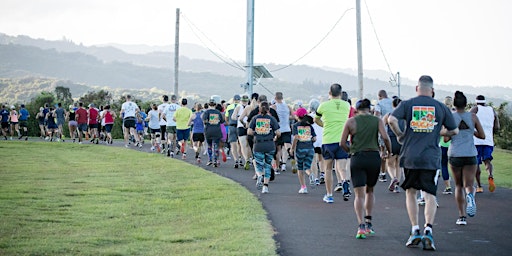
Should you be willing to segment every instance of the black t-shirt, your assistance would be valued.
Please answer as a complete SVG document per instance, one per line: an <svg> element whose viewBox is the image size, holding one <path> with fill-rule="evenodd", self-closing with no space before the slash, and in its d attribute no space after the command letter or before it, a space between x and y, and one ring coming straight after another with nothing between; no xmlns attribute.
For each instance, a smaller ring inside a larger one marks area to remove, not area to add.
<svg viewBox="0 0 512 256"><path fill-rule="evenodd" d="M247 122L250 123L253 117L259 114L259 106L256 107L256 108L252 110L248 116L248 118ZM279 118L277 113L274 108L270 108L270 115L275 118L278 123L279 123Z"/></svg>
<svg viewBox="0 0 512 256"><path fill-rule="evenodd" d="M274 117L267 114L268 115L258 115L253 118L248 126L254 131L254 143L253 150L256 152L270 152L275 150L275 144L273 140L275 135L275 131L279 129L279 124Z"/></svg>
<svg viewBox="0 0 512 256"><path fill-rule="evenodd" d="M203 121L205 125L204 131L206 139L207 138L214 138L212 139L222 138L222 132L220 124L225 122L222 113L219 111L215 109L207 109L203 114Z"/></svg>

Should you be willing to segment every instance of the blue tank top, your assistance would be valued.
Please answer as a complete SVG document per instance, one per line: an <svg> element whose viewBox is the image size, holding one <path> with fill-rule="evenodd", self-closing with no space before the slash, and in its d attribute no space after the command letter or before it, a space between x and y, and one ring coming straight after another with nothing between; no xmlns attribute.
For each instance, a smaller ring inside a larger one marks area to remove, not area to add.
<svg viewBox="0 0 512 256"><path fill-rule="evenodd" d="M195 112L195 117L193 120L193 128L192 132L195 133L204 133L204 125L203 121L201 117L201 114L204 112L202 111L198 111L200 112Z"/></svg>

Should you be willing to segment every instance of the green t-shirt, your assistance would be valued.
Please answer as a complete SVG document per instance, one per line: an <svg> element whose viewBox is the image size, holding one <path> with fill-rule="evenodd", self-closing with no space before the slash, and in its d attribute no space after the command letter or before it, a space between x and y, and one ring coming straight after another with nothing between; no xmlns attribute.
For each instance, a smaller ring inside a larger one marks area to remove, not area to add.
<svg viewBox="0 0 512 256"><path fill-rule="evenodd" d="M439 144L441 147L445 147L448 148L450 146L451 142L451 140L447 142L444 142L444 138L445 137L441 136Z"/></svg>
<svg viewBox="0 0 512 256"><path fill-rule="evenodd" d="M339 143L341 139L341 135L345 124L349 116L350 111L350 107L349 103L340 99L331 99L331 100L321 103L316 112L317 117L321 117L323 124L323 128L322 143L325 144Z"/></svg>
<svg viewBox="0 0 512 256"><path fill-rule="evenodd" d="M180 107L182 108L177 109L174 115L174 117L176 120L176 129L180 130L184 130L189 128L189 121L192 114L192 112L189 108L185 107Z"/></svg>

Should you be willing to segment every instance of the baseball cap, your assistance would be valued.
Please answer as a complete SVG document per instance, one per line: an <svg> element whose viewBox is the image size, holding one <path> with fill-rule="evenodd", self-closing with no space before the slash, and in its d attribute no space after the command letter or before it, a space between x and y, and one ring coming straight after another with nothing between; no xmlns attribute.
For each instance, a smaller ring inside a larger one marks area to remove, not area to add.
<svg viewBox="0 0 512 256"><path fill-rule="evenodd" d="M177 100L177 96L175 95L171 95L171 100Z"/></svg>
<svg viewBox="0 0 512 256"><path fill-rule="evenodd" d="M246 102L250 101L249 100L249 96L247 95L243 95L242 94L241 101Z"/></svg>
<svg viewBox="0 0 512 256"><path fill-rule="evenodd" d="M209 103L216 103L216 100L213 98L212 97L209 101Z"/></svg>
<svg viewBox="0 0 512 256"><path fill-rule="evenodd" d="M233 98L233 100L240 100L241 99L240 95L236 94L235 94Z"/></svg>
<svg viewBox="0 0 512 256"><path fill-rule="evenodd" d="M301 118L307 115L308 113L306 109L301 107L297 109L294 113L294 114L300 118Z"/></svg>

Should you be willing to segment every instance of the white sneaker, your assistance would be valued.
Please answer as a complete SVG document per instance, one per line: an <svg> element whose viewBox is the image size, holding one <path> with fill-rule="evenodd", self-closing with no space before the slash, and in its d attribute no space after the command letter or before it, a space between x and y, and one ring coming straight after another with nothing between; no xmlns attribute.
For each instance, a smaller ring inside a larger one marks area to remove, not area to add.
<svg viewBox="0 0 512 256"><path fill-rule="evenodd" d="M268 187L269 186L263 186L262 189L262 191L260 192L264 193L268 193L269 192Z"/></svg>
<svg viewBox="0 0 512 256"><path fill-rule="evenodd" d="M302 188L297 192L300 194L307 194L308 192L307 188Z"/></svg>
<svg viewBox="0 0 512 256"><path fill-rule="evenodd" d="M155 151L155 147L153 145L151 148L151 151Z"/></svg>

